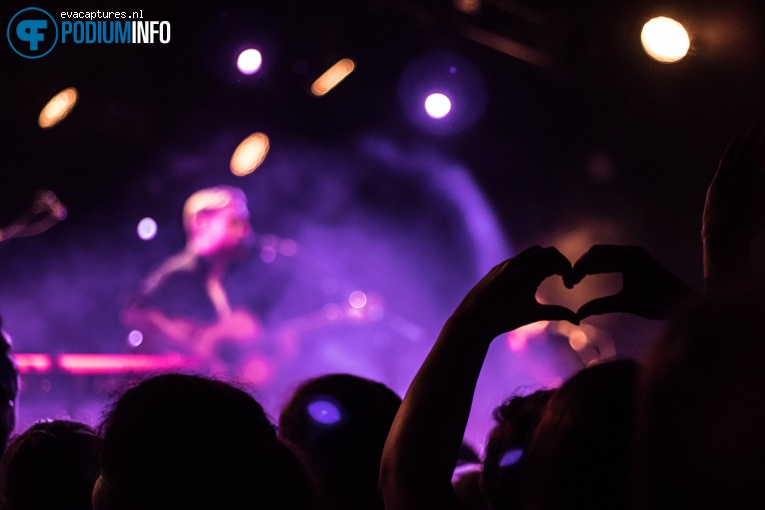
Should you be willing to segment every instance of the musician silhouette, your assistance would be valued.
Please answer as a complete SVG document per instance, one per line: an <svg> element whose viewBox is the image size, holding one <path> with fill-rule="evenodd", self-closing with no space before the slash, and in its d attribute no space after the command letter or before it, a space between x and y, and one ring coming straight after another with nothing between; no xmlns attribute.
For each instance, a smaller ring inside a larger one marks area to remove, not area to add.
<svg viewBox="0 0 765 510"><path fill-rule="evenodd" d="M174 351L207 359L213 371L225 371L232 360L226 349L233 344L246 344L259 341L262 329L259 320L249 310L231 307L224 285L224 280L231 265L247 257L251 250L254 238L250 223L246 197L241 189L227 186L218 186L197 191L188 198L183 209L183 223L187 238L184 249L168 258L152 271L137 291L131 295L121 313L121 321L128 327L140 330L144 339L144 352L163 352Z"/></svg>

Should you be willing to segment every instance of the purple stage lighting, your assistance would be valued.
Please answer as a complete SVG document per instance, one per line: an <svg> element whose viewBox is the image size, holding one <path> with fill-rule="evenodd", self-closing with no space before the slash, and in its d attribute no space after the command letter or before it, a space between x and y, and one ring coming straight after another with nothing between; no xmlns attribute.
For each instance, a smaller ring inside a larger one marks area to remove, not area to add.
<svg viewBox="0 0 765 510"><path fill-rule="evenodd" d="M237 60L237 67L242 74L249 75L253 75L261 68L262 62L262 54L256 49L251 48L241 52Z"/></svg>

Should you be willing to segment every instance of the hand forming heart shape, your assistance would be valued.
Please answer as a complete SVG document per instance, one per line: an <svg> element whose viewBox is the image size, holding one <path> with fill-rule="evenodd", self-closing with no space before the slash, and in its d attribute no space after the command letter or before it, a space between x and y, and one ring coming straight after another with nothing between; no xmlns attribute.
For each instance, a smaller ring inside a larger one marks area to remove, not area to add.
<svg viewBox="0 0 765 510"><path fill-rule="evenodd" d="M594 245L572 265L571 271L562 275L566 288L572 288L588 275L608 273L620 273L623 278L622 290L613 295L596 298L582 305L576 313L578 319L582 320L590 316L618 312L625 312L651 319L665 319L674 307L680 302L698 295L677 277L662 266L641 247L634 246Z"/></svg>
<svg viewBox="0 0 765 510"><path fill-rule="evenodd" d="M495 266L468 292L450 318L450 327L464 330L489 342L500 334L537 321L568 321L575 324L592 315L616 312L626 312L653 319L664 319L678 303L697 294L645 252L642 248L629 246L597 245L592 247L573 265L555 248L534 246ZM542 281L554 275L562 276L565 286L572 288L586 276L602 273L621 273L623 281L622 289L614 295L596 298L580 307L576 313L564 306L538 302L536 293Z"/></svg>

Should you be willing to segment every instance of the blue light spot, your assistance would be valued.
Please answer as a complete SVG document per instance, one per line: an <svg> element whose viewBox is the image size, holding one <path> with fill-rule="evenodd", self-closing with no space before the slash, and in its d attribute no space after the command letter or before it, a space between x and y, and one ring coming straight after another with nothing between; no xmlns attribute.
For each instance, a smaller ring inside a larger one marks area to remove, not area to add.
<svg viewBox="0 0 765 510"><path fill-rule="evenodd" d="M500 467L508 467L513 465L517 463L521 458L523 453L522 449L513 449L506 452L501 459L499 463Z"/></svg>
<svg viewBox="0 0 765 510"><path fill-rule="evenodd" d="M307 406L308 411L313 420L324 425L331 425L339 422L343 415L337 405L326 400L315 400Z"/></svg>

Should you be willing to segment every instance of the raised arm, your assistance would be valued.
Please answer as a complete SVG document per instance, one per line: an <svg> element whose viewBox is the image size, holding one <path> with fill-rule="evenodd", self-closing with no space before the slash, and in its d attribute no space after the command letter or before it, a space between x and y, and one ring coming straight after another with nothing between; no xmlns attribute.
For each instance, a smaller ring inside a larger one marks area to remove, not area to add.
<svg viewBox="0 0 765 510"><path fill-rule="evenodd" d="M569 261L554 248L533 247L494 267L466 296L446 323L434 346L412 382L390 431L382 459L380 485L386 510L400 510L434 508L446 510L462 508L451 485L451 480L468 417L477 380L491 341L500 334L539 320L565 320L578 323L577 315L564 307L538 304L535 297L536 289L544 279L555 274L566 275L572 270Z"/></svg>

